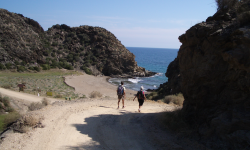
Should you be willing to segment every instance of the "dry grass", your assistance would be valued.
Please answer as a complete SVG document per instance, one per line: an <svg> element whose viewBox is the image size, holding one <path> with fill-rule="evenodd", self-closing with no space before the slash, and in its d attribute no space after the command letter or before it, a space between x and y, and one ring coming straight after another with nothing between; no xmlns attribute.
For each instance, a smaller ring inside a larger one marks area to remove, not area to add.
<svg viewBox="0 0 250 150"><path fill-rule="evenodd" d="M187 135L191 133L189 132L192 132L192 130L185 121L184 119L184 115L181 109L177 109L171 112L167 112L163 113L163 122L166 127L172 131L177 132L179 134L183 134Z"/></svg>
<svg viewBox="0 0 250 150"><path fill-rule="evenodd" d="M6 87L11 87L11 90L18 91L19 91L19 89L16 85L25 82L26 84L26 88L21 92L37 95L39 91L40 96L46 96L47 92L49 90L53 91L53 95L62 95L62 97L70 97L73 99L77 98L78 95L74 93L76 91L71 87L70 87L64 83L64 78L62 77L69 75L80 75L81 73L75 71L71 71L67 70L66 71L56 69L58 70L41 71L43 72L36 73L32 73L24 72L26 73L21 73L2 71L0 73L0 85L1 87L7 85L9 85Z"/></svg>
<svg viewBox="0 0 250 150"><path fill-rule="evenodd" d="M38 110L43 108L44 107L46 106L42 103L38 102L32 102L28 107L29 110L32 111Z"/></svg>
<svg viewBox="0 0 250 150"><path fill-rule="evenodd" d="M46 106L50 104L48 99L44 98L43 97L42 103L45 107Z"/></svg>
<svg viewBox="0 0 250 150"><path fill-rule="evenodd" d="M11 89L11 85L9 84L5 84L0 87L7 89Z"/></svg>
<svg viewBox="0 0 250 150"><path fill-rule="evenodd" d="M59 94L57 95L55 95L54 98L62 98L63 96Z"/></svg>
<svg viewBox="0 0 250 150"><path fill-rule="evenodd" d="M102 94L101 93L97 91L92 91L94 92L91 92L89 97L92 98L102 97Z"/></svg>
<svg viewBox="0 0 250 150"><path fill-rule="evenodd" d="M28 114L23 116L15 122L12 127L15 131L20 131L18 132L25 133L27 132L31 129L29 128L44 127L41 122L44 119L38 116L39 115L32 114Z"/></svg>
<svg viewBox="0 0 250 150"><path fill-rule="evenodd" d="M24 124L23 125L32 127L39 123L40 121L40 120L37 116L33 115L25 115L27 116L23 116L20 121Z"/></svg>
<svg viewBox="0 0 250 150"><path fill-rule="evenodd" d="M182 94L180 93L176 95L172 95L166 96L163 100L164 102L168 104L174 104L180 106L182 106L184 101L184 98Z"/></svg>

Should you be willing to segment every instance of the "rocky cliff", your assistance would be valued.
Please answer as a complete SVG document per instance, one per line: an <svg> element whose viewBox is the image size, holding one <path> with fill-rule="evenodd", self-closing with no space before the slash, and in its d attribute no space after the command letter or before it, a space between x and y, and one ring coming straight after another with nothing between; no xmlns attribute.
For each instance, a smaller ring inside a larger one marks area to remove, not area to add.
<svg viewBox="0 0 250 150"><path fill-rule="evenodd" d="M30 70L38 70L41 66L44 70L52 68L59 68L84 70L87 73L96 75L100 74L109 75L138 76L149 76L155 73L148 71L143 68L138 66L135 60L135 56L123 46L119 40L110 32L103 28L99 27L86 26L74 27L70 27L64 24L60 25L55 25L48 29L48 31L44 31L42 27L35 21L20 14L12 13L4 9L0 9L0 69L9 69L21 71Z"/></svg>
<svg viewBox="0 0 250 150"><path fill-rule="evenodd" d="M191 126L196 128L200 137L208 147L216 149L249 149L250 133L250 12L250 4L247 0L246 3L239 2L237 9L220 10L212 16L207 18L206 22L197 23L178 38L182 44L179 50L177 58L169 65L166 75L169 79L169 82L164 84L168 87L164 89L166 93L175 93L182 92L185 99L182 111L185 115L185 119ZM171 92L171 89L176 90Z"/></svg>

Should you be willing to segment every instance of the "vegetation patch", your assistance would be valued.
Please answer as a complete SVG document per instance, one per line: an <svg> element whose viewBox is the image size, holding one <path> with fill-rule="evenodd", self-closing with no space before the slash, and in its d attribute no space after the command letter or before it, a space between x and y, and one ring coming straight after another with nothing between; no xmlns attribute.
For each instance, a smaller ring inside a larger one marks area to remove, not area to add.
<svg viewBox="0 0 250 150"><path fill-rule="evenodd" d="M71 87L64 83L64 76L71 75L78 75L83 74L79 72L66 70L52 69L53 70L44 71L37 73L26 73L28 72L22 73L12 72L6 71L0 72L0 86L9 89L16 91L19 91L19 87L16 85L23 83L25 83L25 88L23 92L31 94L36 95L39 93L40 96L47 96L47 92L53 91L53 96L56 95L62 95L58 98L65 97L69 97L76 98L79 96L78 95L74 93L75 89Z"/></svg>
<svg viewBox="0 0 250 150"><path fill-rule="evenodd" d="M89 97L92 98L102 97L102 94L101 93L97 91L92 91L94 92L91 92Z"/></svg>
<svg viewBox="0 0 250 150"><path fill-rule="evenodd" d="M19 113L14 110L11 106L10 104L10 100L9 97L2 97L0 94L0 132L1 132L7 128L7 127L13 123L20 117Z"/></svg>
<svg viewBox="0 0 250 150"><path fill-rule="evenodd" d="M181 109L177 109L171 112L167 112L163 113L163 122L166 127L172 131L177 132L183 134L191 132L191 127L190 129L187 123L186 123L184 119L184 115Z"/></svg>
<svg viewBox="0 0 250 150"><path fill-rule="evenodd" d="M183 93L178 93L180 94L166 96L163 100L163 102L167 103L168 104L174 104L179 106L183 106L184 98L182 94Z"/></svg>

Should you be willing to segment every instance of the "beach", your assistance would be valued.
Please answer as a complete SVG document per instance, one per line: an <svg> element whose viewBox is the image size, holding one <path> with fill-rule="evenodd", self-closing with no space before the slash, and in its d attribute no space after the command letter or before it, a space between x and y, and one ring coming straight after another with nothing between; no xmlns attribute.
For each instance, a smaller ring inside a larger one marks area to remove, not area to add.
<svg viewBox="0 0 250 150"><path fill-rule="evenodd" d="M75 92L81 95L82 94L87 96L88 97L91 92L96 91L100 92L103 96L101 97L113 98L117 98L117 92L116 94L117 86L113 85L107 81L111 77L105 76L95 76L84 74L85 75L75 76L69 76L65 77L65 82L70 86L75 88ZM137 92L137 91L126 89L126 97L129 98L134 97L134 94L138 93ZM139 88L138 90L140 90Z"/></svg>

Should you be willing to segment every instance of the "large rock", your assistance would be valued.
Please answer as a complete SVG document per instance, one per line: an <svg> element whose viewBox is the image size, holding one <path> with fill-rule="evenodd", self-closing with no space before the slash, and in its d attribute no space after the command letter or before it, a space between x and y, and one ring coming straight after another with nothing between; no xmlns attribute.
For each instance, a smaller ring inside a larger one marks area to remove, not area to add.
<svg viewBox="0 0 250 150"><path fill-rule="evenodd" d="M186 120L189 124L197 129L202 140L213 137L214 141L212 144L205 143L210 147L217 149L249 149L250 133L250 26L250 22L240 22L235 12L231 11L226 12L218 11L214 16L210 17L204 22L197 24L186 31L187 32L178 38L182 44L179 50L177 58L169 66L166 75L169 79L167 93L170 89L175 89L182 92L185 99L183 108L183 112Z"/></svg>

